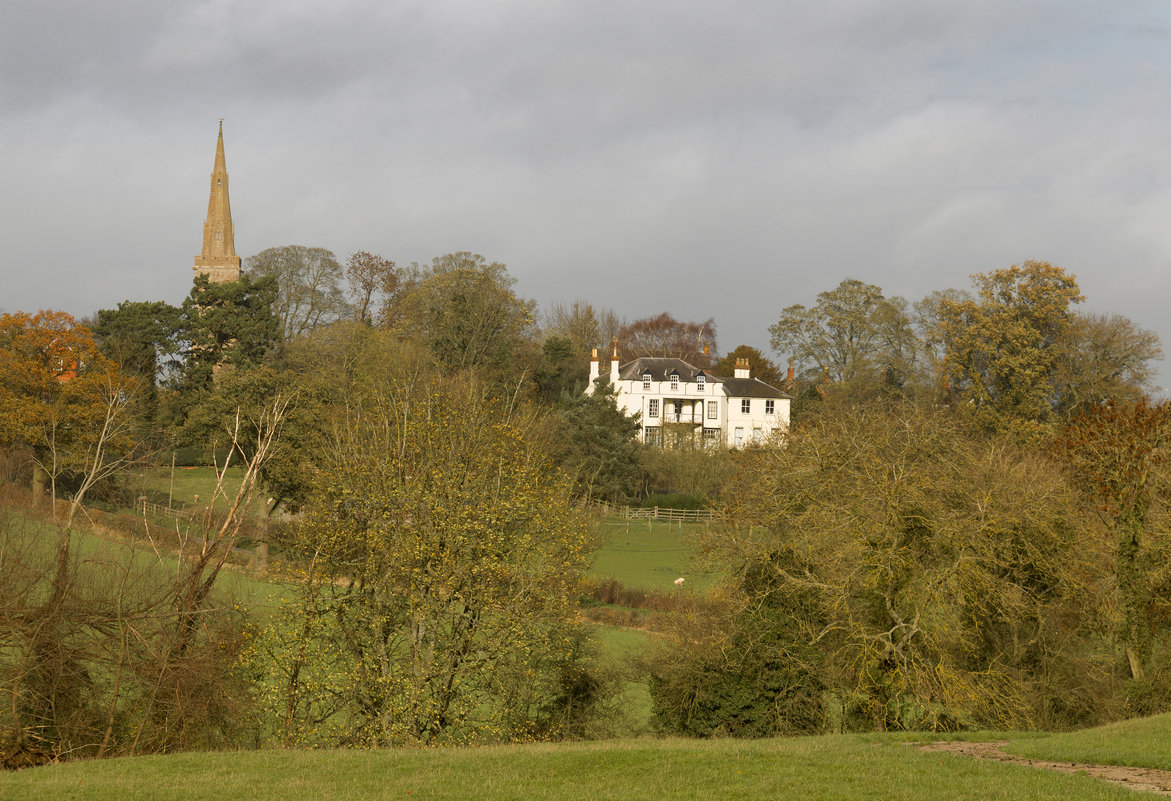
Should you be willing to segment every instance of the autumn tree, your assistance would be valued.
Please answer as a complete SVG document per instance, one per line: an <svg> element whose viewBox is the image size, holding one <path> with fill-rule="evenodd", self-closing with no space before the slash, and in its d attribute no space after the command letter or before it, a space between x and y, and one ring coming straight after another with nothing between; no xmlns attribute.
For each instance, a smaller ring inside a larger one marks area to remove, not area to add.
<svg viewBox="0 0 1171 801"><path fill-rule="evenodd" d="M399 283L399 275L394 261L365 251L356 251L346 258L345 275L348 282L350 303L355 319L361 322L383 325L388 324L393 297Z"/></svg>
<svg viewBox="0 0 1171 801"><path fill-rule="evenodd" d="M726 524L709 530L703 548L735 580L736 620L697 646L685 639L673 646L707 661L688 672L677 653L667 674L685 683L664 685L656 703L694 697L694 675L720 676L709 660L725 659L726 670L764 669L771 680L823 702L829 711L821 723L805 720L802 729L834 723L845 728L999 728L1097 719L1101 700L1083 692L1091 676L1106 682L1090 641L1068 623L1093 615L1102 549L1081 531L1077 499L1060 474L1040 456L973 435L944 410L902 405L839 406L791 433L785 448L745 453L740 472L726 492ZM730 686L741 700L771 701ZM776 721L780 732L794 719L763 716ZM731 703L722 714L740 715Z"/></svg>
<svg viewBox="0 0 1171 801"><path fill-rule="evenodd" d="M1115 314L1074 313L1059 348L1059 354L1054 373L1054 407L1058 414L1065 416L1111 401L1130 404L1145 398L1151 390L1156 371L1152 362L1163 358L1158 335L1152 331L1141 328L1128 318Z"/></svg>
<svg viewBox="0 0 1171 801"><path fill-rule="evenodd" d="M854 279L845 279L834 289L819 293L816 305L809 307L799 304L786 307L778 321L769 328L773 350L791 360L807 381L817 382L824 377L839 384L873 383L883 381L903 382L914 369L919 344L912 330L905 302L900 298L885 298L880 287Z"/></svg>
<svg viewBox="0 0 1171 801"><path fill-rule="evenodd" d="M1056 371L1071 323L1071 307L1082 299L1075 277L1046 262L1029 261L1017 266L972 276L978 295L973 299L942 299L938 305L939 324L932 335L945 347L944 369L953 390L967 401L980 424L992 430L1010 431L1021 438L1034 439L1041 436L1052 418Z"/></svg>
<svg viewBox="0 0 1171 801"><path fill-rule="evenodd" d="M245 270L255 279L268 278L276 281L275 309L283 339L291 340L316 327L338 320L347 314L348 308L342 287L343 269L332 252L322 248L289 245L267 249L245 259Z"/></svg>
<svg viewBox="0 0 1171 801"><path fill-rule="evenodd" d="M715 323L712 318L702 322L688 322L676 320L671 314L665 312L656 316L638 319L623 325L617 334L621 357L625 360L641 357L669 357L681 359L701 368L709 367L714 354L718 348Z"/></svg>
<svg viewBox="0 0 1171 801"><path fill-rule="evenodd" d="M437 257L427 266L412 265L406 272L395 307L395 329L405 336L416 340L429 349L438 363L448 370L480 368L502 374L513 372L522 360L522 353L530 343L535 319L535 303L517 296L513 290L514 281L503 263L490 262L478 254L459 252Z"/></svg>
<svg viewBox="0 0 1171 801"><path fill-rule="evenodd" d="M778 388L784 388L786 377L778 366L757 349L748 345L740 345L724 355L713 367L713 372L720 376L734 376L735 366L739 359L747 359L751 375L769 385Z"/></svg>
<svg viewBox="0 0 1171 801"><path fill-rule="evenodd" d="M20 313L0 315L0 446L28 448L32 455L34 490L42 490L47 480L56 495L56 483L63 477L81 477L97 455L104 461L114 454L127 454L135 443L124 435L129 413L126 405L135 388L135 382L122 375L114 364L102 355L88 328L76 324L71 316L63 312L43 311L34 314Z"/></svg>
<svg viewBox="0 0 1171 801"><path fill-rule="evenodd" d="M575 300L572 304L554 303L543 313L542 334L546 339L556 336L569 340L574 356L583 362L588 359L593 348L599 348L602 352L618 337L623 323L613 310L605 309L596 310L590 303Z"/></svg>
<svg viewBox="0 0 1171 801"><path fill-rule="evenodd" d="M1117 635L1124 650L1132 679L1142 680L1151 656L1155 632L1152 623L1155 594L1153 590L1155 566L1166 561L1169 542L1165 533L1169 510L1164 502L1169 488L1166 467L1171 436L1171 403L1151 405L1142 400L1134 403L1107 403L1088 406L1065 424L1053 447L1068 469L1070 476L1091 499L1091 504L1112 536L1115 552L1114 574L1121 615Z"/></svg>
<svg viewBox="0 0 1171 801"><path fill-rule="evenodd" d="M277 638L271 647L279 667L278 706L288 711L286 735L295 739L314 736L300 722L325 719L321 709L340 709L328 718L344 742L375 744L499 741L554 736L584 684L578 680L573 595L591 545L590 525L574 504L571 480L549 464L546 443L532 438L532 422L522 410L495 400L467 375L436 377L417 359L403 353L366 381L366 391L337 430L310 514L296 540L310 570L302 585L303 598L286 630L314 632L312 639ZM316 695L302 692L306 680L323 674L320 658L328 658L332 675L344 678Z"/></svg>

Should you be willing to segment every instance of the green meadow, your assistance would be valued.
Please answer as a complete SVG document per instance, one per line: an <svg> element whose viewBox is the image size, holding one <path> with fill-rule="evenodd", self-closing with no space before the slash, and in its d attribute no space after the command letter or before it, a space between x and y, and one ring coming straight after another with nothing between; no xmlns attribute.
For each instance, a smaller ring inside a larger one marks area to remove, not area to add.
<svg viewBox="0 0 1171 801"><path fill-rule="evenodd" d="M904 735L829 735L817 737L747 741L658 739L437 749L314 751L271 750L255 752L197 753L59 764L0 775L0 799L123 801L165 799L274 801L388 799L479 799L483 801L597 799L604 801L673 801L677 799L769 799L800 798L804 801L903 799L910 801L984 801L988 799L1134 799L1132 791L1084 776L1063 774L960 756L919 751Z"/></svg>

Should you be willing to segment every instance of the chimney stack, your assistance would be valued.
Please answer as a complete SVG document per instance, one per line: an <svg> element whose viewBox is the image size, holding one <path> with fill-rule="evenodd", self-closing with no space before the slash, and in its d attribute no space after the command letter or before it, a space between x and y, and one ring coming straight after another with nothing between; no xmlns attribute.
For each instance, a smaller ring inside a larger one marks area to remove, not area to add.
<svg viewBox="0 0 1171 801"><path fill-rule="evenodd" d="M750 378L750 369L748 359L741 357L736 360L734 371L734 378Z"/></svg>
<svg viewBox="0 0 1171 801"><path fill-rule="evenodd" d="M590 394L593 390L594 384L600 375L600 366L597 348L593 348L591 353L589 379L585 391Z"/></svg>
<svg viewBox="0 0 1171 801"><path fill-rule="evenodd" d="M618 343L616 338L613 343L613 347L611 359L610 374L610 383L617 389L619 377L619 366Z"/></svg>

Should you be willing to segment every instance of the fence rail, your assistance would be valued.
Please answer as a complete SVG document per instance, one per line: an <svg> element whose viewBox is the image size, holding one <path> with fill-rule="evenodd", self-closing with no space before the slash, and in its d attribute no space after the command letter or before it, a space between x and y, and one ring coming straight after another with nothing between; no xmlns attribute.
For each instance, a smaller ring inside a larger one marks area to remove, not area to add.
<svg viewBox="0 0 1171 801"><path fill-rule="evenodd" d="M150 514L160 516L165 516L180 519L190 519L190 513L182 509L171 508L158 504L142 500L141 505L142 512L144 516Z"/></svg>
<svg viewBox="0 0 1171 801"><path fill-rule="evenodd" d="M687 522L711 522L720 516L717 512L709 509L703 510L686 510L661 507L653 507L643 508L600 504L603 513L609 516L619 517L626 520L653 520Z"/></svg>

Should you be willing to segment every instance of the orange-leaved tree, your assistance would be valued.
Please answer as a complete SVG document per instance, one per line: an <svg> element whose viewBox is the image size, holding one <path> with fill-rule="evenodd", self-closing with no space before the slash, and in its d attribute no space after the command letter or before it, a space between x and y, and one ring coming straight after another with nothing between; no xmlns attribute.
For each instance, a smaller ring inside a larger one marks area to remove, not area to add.
<svg viewBox="0 0 1171 801"><path fill-rule="evenodd" d="M134 445L128 403L135 383L120 373L116 365L101 354L90 331L64 312L42 311L32 314L22 312L0 315L0 447L26 449L31 456L34 490L42 490L47 478L55 495L59 478L71 477L76 501L95 483L108 476L127 457Z"/></svg>

